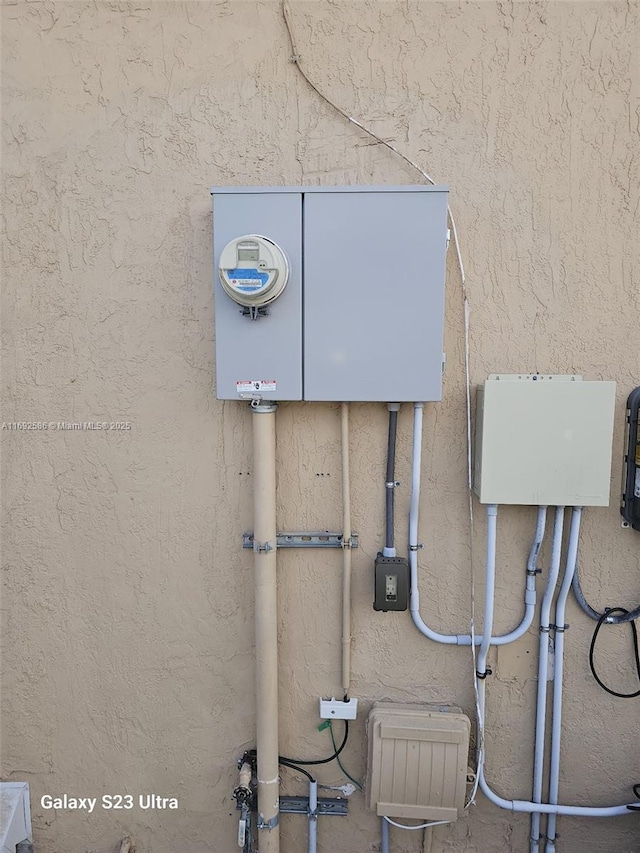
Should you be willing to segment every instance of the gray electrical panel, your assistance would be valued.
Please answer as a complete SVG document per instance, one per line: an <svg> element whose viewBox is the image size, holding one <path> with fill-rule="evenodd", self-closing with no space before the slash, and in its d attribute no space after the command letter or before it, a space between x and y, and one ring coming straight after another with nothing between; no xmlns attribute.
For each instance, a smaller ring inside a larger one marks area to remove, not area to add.
<svg viewBox="0 0 640 853"><path fill-rule="evenodd" d="M216 332L217 398L238 400L251 395L274 400L344 401L439 401L442 383L445 262L447 238L447 188L425 186L347 187L213 188L214 263L216 283ZM282 294L263 310L243 309L222 289L218 271L220 254L227 242L245 235L259 235L278 244L289 260L289 280Z"/></svg>

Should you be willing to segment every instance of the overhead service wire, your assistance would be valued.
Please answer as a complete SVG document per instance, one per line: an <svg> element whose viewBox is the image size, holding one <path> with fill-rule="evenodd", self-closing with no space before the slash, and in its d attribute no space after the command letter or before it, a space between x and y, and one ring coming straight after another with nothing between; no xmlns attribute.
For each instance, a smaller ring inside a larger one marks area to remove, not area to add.
<svg viewBox="0 0 640 853"><path fill-rule="evenodd" d="M290 12L288 0L283 0L282 6L283 16L288 33L292 49L291 61L296 64L300 72L308 84L316 93L319 97L348 121L355 125L379 143L394 153L415 170L432 186L436 183L421 167L388 141L382 138L349 114L323 93L309 77L300 62L300 58L294 36L290 18ZM464 287L466 277L462 260L455 221L449 206L447 210L456 249L457 258L462 281Z"/></svg>

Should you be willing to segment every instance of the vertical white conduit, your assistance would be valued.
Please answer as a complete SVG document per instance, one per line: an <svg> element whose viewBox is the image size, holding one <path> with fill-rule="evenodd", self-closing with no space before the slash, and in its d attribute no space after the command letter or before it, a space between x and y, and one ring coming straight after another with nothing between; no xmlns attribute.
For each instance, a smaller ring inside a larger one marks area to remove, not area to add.
<svg viewBox="0 0 640 853"><path fill-rule="evenodd" d="M380 847L381 853L390 853L390 825L385 817L381 817L381 845Z"/></svg>
<svg viewBox="0 0 640 853"><path fill-rule="evenodd" d="M487 517L487 546L485 585L485 602L482 639L477 660L477 676L480 680L484 680L488 674L486 664L491 642L495 597L496 549L498 505L487 505L486 509Z"/></svg>
<svg viewBox="0 0 640 853"><path fill-rule="evenodd" d="M629 806L624 804L610 807L596 807L565 805L535 801L509 800L496 793L489 785L485 776L485 765L486 753L484 731L486 720L486 678L481 677L486 674L486 656L488 649L484 636L490 636L492 631L494 607L491 599L495 585L496 525L496 507L489 505L487 509L487 563L486 567L487 587L485 595L485 610L483 623L483 644L478 655L476 680L479 721L478 780L480 789L490 801L499 807L515 813L527 813L539 820L541 814L593 817L605 817L624 816L629 814ZM556 528L554 532L554 543L550 576L543 606L545 611L542 615L541 622L549 624L551 602L559 573L564 507L558 507L556 511ZM541 755L544 750L544 741L536 738L536 749ZM544 675L544 691L546 695L546 669ZM546 653L543 659L547 663Z"/></svg>
<svg viewBox="0 0 640 853"><path fill-rule="evenodd" d="M318 807L318 799L317 795L318 789L318 782L314 780L309 783L309 812L308 835L308 853L317 853L317 829Z"/></svg>
<svg viewBox="0 0 640 853"><path fill-rule="evenodd" d="M258 795L258 846L260 853L278 853L279 847L278 681L276 556L277 552L276 515L276 464L275 423L276 403L251 403L253 430L255 618L256 696L256 728Z"/></svg>
<svg viewBox="0 0 640 853"><path fill-rule="evenodd" d="M549 803L558 804L559 791L563 680L563 665L566 604L576 567L582 512L582 507L574 507L572 512L566 565L564 577L556 603L555 618L555 663L553 687L552 724L549 783ZM555 853L555 844L557 815L550 814L548 820L545 853Z"/></svg>
<svg viewBox="0 0 640 853"><path fill-rule="evenodd" d="M564 506L556 507L553 536L551 562L548 580L541 606L540 624L536 719L534 749L534 761L532 799L533 803L541 803L543 788L547 692L548 662L550 643L550 621L552 602L560 570L562 542L564 522ZM540 813L532 813L531 823L530 853L538 853L540 842L540 827L541 817Z"/></svg>
<svg viewBox="0 0 640 853"><path fill-rule="evenodd" d="M341 407L341 432L342 478L343 526L342 532L343 576L342 617L342 688L347 698L350 688L351 657L351 510L350 487L349 448L349 407L347 402L342 402Z"/></svg>

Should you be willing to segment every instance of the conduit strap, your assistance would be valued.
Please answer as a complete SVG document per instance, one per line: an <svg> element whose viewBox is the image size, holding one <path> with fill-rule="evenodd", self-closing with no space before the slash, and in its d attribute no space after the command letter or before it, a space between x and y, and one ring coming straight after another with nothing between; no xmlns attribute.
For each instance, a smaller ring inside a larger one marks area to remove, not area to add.
<svg viewBox="0 0 640 853"><path fill-rule="evenodd" d="M261 813L258 818L257 827L260 830L266 830L270 831L274 829L278 826L279 822L279 815L277 815L267 821L265 821L264 817Z"/></svg>

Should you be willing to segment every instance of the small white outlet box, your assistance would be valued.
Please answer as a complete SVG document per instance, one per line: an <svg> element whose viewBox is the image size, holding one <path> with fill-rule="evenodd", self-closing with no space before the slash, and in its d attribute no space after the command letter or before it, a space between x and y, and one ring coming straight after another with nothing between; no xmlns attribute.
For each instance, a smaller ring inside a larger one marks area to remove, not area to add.
<svg viewBox="0 0 640 853"><path fill-rule="evenodd" d="M328 699L319 698L319 714L322 719L336 719L355 720L357 716L357 698L353 698L347 701L332 698Z"/></svg>

